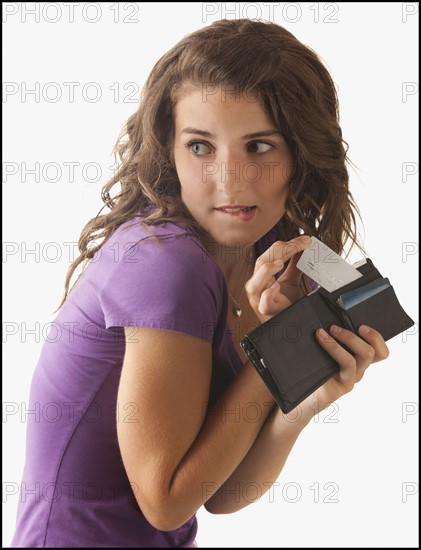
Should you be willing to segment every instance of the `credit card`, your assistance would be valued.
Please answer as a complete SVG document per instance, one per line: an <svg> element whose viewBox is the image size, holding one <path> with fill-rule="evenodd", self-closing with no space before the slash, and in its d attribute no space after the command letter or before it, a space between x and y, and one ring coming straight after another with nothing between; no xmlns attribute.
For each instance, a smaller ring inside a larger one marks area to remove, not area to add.
<svg viewBox="0 0 421 550"><path fill-rule="evenodd" d="M329 292L336 290L349 283L363 276L357 269L347 262L327 246L315 237L312 237L312 244L309 248L305 249L296 265L304 273L319 284L322 287Z"/></svg>
<svg viewBox="0 0 421 550"><path fill-rule="evenodd" d="M337 303L342 309L347 310L380 292L384 290L390 286L389 278L380 278L368 284L356 289L347 292L338 298Z"/></svg>

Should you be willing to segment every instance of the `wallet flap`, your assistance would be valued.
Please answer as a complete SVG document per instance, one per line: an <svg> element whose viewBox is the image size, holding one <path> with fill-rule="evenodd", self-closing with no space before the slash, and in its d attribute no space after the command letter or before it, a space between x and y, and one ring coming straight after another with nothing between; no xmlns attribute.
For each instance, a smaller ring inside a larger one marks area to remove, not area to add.
<svg viewBox="0 0 421 550"><path fill-rule="evenodd" d="M268 367L251 340L246 336L240 344L248 356L251 362L267 386L278 405L284 413L288 413L338 371L338 364L331 358L327 357L327 363L314 372L310 374L303 380L301 380L292 387L284 391L280 390L279 385L272 374L274 368Z"/></svg>
<svg viewBox="0 0 421 550"><path fill-rule="evenodd" d="M305 296L285 310L249 333L246 338L252 343L254 351L250 354L250 344L242 347L258 370L268 369L280 393L291 392L295 386L294 394L302 392L298 386L320 371L325 365L329 365L329 372L334 373L337 369L337 365L326 351L316 342L315 331L320 327L342 322L340 316L329 308L316 293L310 296Z"/></svg>
<svg viewBox="0 0 421 550"><path fill-rule="evenodd" d="M390 286L385 289L346 310L346 314L352 323L354 332L357 332L358 327L363 324L371 327L381 333L385 341L386 341L408 329L415 323L406 313L399 302L392 286Z"/></svg>

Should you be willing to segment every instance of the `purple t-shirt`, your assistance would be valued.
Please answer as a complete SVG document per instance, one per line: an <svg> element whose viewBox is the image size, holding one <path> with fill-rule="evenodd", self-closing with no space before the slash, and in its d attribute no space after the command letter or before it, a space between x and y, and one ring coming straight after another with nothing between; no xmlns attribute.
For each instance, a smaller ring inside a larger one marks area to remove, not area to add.
<svg viewBox="0 0 421 550"><path fill-rule="evenodd" d="M51 325L32 379L28 409L35 412L30 415L27 428L26 459L18 508L16 529L11 547L194 547L198 521L195 515L177 530L159 531L146 520L135 499L136 487L131 486L124 468L118 444L116 418L130 418L135 409L117 403L117 393L125 348L124 327L153 327L182 332L212 342L212 376L209 402L216 400L241 370L246 357L240 358L234 346L227 322L228 292L222 272L186 224L167 223L150 228L160 238L158 245L140 224L140 216L120 227L90 262ZM259 255L276 240L276 232L272 230L256 245Z"/></svg>

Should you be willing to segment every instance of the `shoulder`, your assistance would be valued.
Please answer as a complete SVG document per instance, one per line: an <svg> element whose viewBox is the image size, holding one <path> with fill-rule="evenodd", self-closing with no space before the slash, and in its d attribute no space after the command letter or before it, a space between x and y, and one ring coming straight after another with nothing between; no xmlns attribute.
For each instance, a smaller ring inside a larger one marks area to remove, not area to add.
<svg viewBox="0 0 421 550"><path fill-rule="evenodd" d="M146 228L141 225L140 220L131 220L120 227L102 247L103 251L91 275L95 277L99 283L99 299L105 316L106 326L150 326L175 330L201 337L205 324L215 327L221 317L226 299L226 289L224 277L218 266L207 253L199 239L191 229L175 223L167 223Z"/></svg>
<svg viewBox="0 0 421 550"><path fill-rule="evenodd" d="M121 225L100 250L100 255L113 261L115 267L118 271L125 267L135 272L135 264L141 271L154 270L170 270L167 274L173 277L178 274L204 276L218 285L223 279L222 272L210 256L192 228L186 223L166 222L161 224L144 227L142 216L138 216Z"/></svg>
<svg viewBox="0 0 421 550"><path fill-rule="evenodd" d="M225 279L220 269L208 253L192 228L185 224L169 222L145 228L142 224L142 217L137 217L121 225L107 242L100 249L98 258L94 260L96 264L95 275L101 282L101 292L121 292L135 292L145 295L149 292L158 299L175 300L205 294L216 304L222 302L225 292Z"/></svg>

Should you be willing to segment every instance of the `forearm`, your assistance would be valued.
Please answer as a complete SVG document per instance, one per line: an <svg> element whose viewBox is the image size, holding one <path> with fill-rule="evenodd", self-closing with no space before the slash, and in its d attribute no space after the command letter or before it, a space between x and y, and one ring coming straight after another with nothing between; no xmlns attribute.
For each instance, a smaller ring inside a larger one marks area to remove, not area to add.
<svg viewBox="0 0 421 550"><path fill-rule="evenodd" d="M247 506L257 500L268 491L279 476L285 464L289 454L302 430L308 424L308 420L288 420L276 405L267 419L252 447L241 463L226 481L205 504L206 509L212 513L226 514L235 512Z"/></svg>

